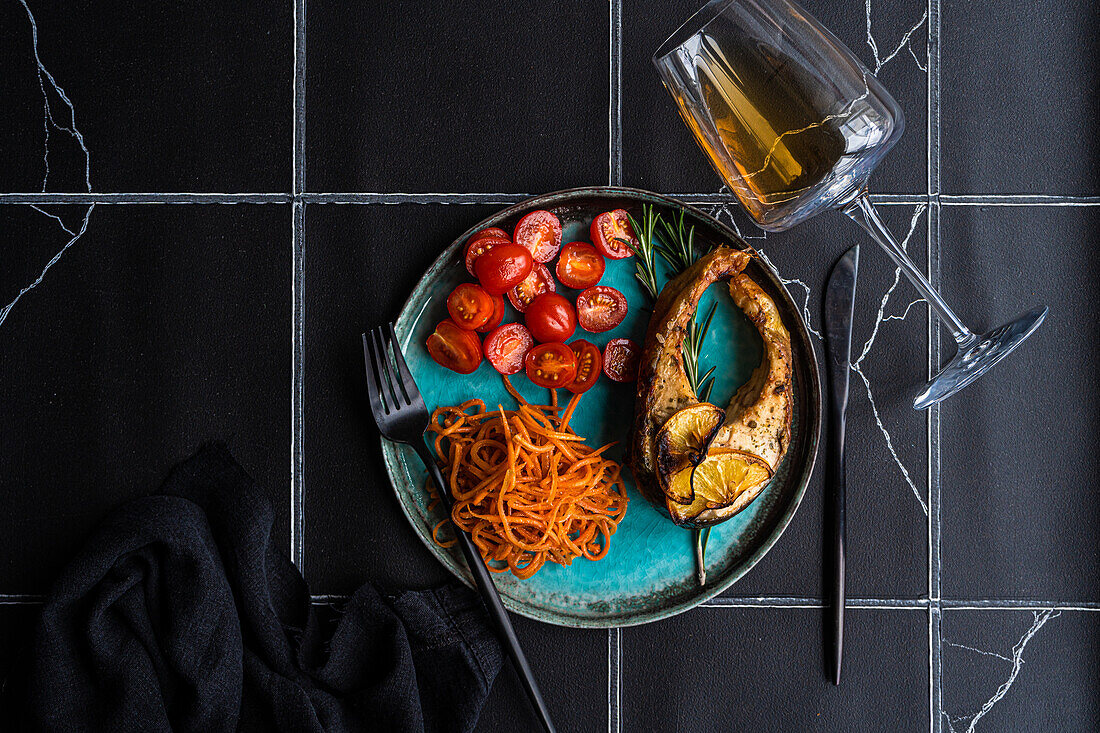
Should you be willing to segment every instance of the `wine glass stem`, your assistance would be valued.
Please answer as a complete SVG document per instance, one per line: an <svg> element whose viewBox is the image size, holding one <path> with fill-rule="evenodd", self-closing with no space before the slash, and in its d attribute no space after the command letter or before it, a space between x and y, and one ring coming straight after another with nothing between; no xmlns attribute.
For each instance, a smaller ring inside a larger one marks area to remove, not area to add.
<svg viewBox="0 0 1100 733"><path fill-rule="evenodd" d="M974 335L961 321L912 261L887 228L882 222L870 200L868 193L865 189L860 195L843 208L844 213L868 232L871 236L886 252L926 300L936 311L956 342L960 345L974 339Z"/></svg>

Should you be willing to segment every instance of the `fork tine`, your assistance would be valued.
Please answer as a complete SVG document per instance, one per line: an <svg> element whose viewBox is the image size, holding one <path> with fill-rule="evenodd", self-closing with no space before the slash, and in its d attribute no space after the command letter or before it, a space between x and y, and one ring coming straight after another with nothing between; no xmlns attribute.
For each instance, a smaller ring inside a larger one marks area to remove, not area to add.
<svg viewBox="0 0 1100 733"><path fill-rule="evenodd" d="M370 334L370 342L373 365L378 382L378 390L381 401L384 406L384 414L389 415L397 406L391 394L387 394L388 378L386 373L384 356L376 329L371 329Z"/></svg>
<svg viewBox="0 0 1100 733"><path fill-rule="evenodd" d="M380 379L384 382L387 389L383 392L390 408L389 412L397 411L401 404L394 386L394 379L384 343L383 332L380 327L372 330L372 338L379 362Z"/></svg>
<svg viewBox="0 0 1100 733"><path fill-rule="evenodd" d="M368 392L370 404L376 423L380 423L387 412L383 403L379 374L377 370L374 349L369 333L364 332L362 336L364 351L365 370L368 378Z"/></svg>
<svg viewBox="0 0 1100 733"><path fill-rule="evenodd" d="M393 350L396 362L401 378L401 387L408 402L411 404L422 400L421 396L410 371L404 359L402 350L395 331L394 325L391 321L388 325L389 331L389 342Z"/></svg>

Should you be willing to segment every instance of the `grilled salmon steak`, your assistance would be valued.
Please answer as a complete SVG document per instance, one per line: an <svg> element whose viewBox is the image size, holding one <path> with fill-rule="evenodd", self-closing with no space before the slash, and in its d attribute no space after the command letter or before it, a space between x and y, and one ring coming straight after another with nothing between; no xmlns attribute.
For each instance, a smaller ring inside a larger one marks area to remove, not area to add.
<svg viewBox="0 0 1100 733"><path fill-rule="evenodd" d="M793 407L790 337L772 300L744 271L750 260L749 253L722 246L708 253L671 282L661 291L648 327L640 363L629 461L639 489L648 500L668 513L676 524L695 527L715 525L733 516L757 497L774 474L789 445ZM762 362L725 408L698 401L684 370L682 347L686 332L706 288L719 280L728 280L731 297L757 328L764 344Z"/></svg>

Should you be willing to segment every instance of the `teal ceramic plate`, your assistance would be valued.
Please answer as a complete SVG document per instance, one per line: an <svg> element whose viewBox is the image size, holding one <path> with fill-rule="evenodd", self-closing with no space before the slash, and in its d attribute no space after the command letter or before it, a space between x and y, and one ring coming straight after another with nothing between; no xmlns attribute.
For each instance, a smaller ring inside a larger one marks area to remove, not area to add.
<svg viewBox="0 0 1100 733"><path fill-rule="evenodd" d="M547 562L531 579L519 580L509 574L494 575L505 606L517 613L550 623L574 627L607 627L645 623L684 611L725 590L753 567L778 539L798 507L813 468L819 436L821 399L815 355L799 310L770 268L755 260L747 272L774 298L793 340L795 407L791 445L770 485L743 512L712 530L707 550L708 584L701 588L696 581L690 531L677 527L639 494L626 474L630 505L612 540L609 554L597 563L581 558L566 567ZM525 201L472 226L447 248L420 281L399 314L396 327L407 361L430 409L478 397L491 406L515 407L495 370L485 361L473 375L458 375L437 365L426 352L424 341L446 314L445 298L457 283L470 280L463 264L464 245L470 235L484 227L499 226L508 231L530 210L549 209L563 220L563 241L589 241L588 227L596 214L623 207L639 220L642 204L654 203L666 218L684 211L686 223L695 226L697 243L747 246L734 232L709 216L665 196L626 188L585 188L552 193ZM703 313L715 301L718 309L703 349L703 369L718 365L711 401L724 406L761 360L762 344L754 328L732 302L725 287L710 287L700 308ZM383 441L383 458L403 510L421 539L450 570L470 585L470 577L458 548L441 549L431 539L431 529L444 516L438 509L427 511L426 472L410 448ZM594 446L618 440L613 457L620 461L633 411L634 385L619 385L603 377L581 400L571 425ZM629 315L617 328L602 334L576 334L602 347L611 338L628 337L642 344L649 314L649 298L634 277L634 258L609 262L602 283L623 291L630 305ZM518 374L512 382L531 401L545 403L548 394ZM510 309L508 321L518 316Z"/></svg>

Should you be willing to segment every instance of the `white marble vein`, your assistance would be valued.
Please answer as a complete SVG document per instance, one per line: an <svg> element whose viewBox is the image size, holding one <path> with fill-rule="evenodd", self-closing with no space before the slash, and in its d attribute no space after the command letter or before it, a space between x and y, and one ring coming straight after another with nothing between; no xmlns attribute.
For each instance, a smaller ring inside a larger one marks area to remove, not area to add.
<svg viewBox="0 0 1100 733"><path fill-rule="evenodd" d="M926 515L929 511L927 503L921 494L904 463L897 453L892 436L883 423L873 392L871 382L864 370L863 364L870 353L882 325L888 321L897 320L904 320L915 305L926 302L920 299L910 302L901 315L886 316L885 312L890 300L900 281L901 269L896 267L893 281L881 299L872 333L865 343L859 356L852 362L851 369L859 376L865 387L866 394L871 407L876 424L883 436L888 450L904 479ZM901 243L902 249L907 250L909 241L927 207L924 203L916 207L911 219L908 231Z"/></svg>
<svg viewBox="0 0 1100 733"><path fill-rule="evenodd" d="M908 52L912 57L917 67L923 72L927 74L927 63L922 63L919 57L918 57L913 49L912 45L908 45Z"/></svg>
<svg viewBox="0 0 1100 733"><path fill-rule="evenodd" d="M49 260L35 280L21 290L12 301L0 310L0 326L4 323L10 311L23 296L42 282L49 269L60 260L63 255L86 231L90 215L94 207L92 203L85 212L79 229L75 233L63 223L60 218L37 207L31 206L36 210L57 221L64 232L71 236L61 249Z"/></svg>
<svg viewBox="0 0 1100 733"><path fill-rule="evenodd" d="M1007 656L993 652L983 650L970 646L956 643L946 640L942 640L942 643L952 647L958 648L974 652L980 654L1000 659L1011 663L1013 659Z"/></svg>
<svg viewBox="0 0 1100 733"><path fill-rule="evenodd" d="M885 65L896 57L903 49L908 48L919 68L926 72L926 65L923 66L912 49L910 42L913 35L927 21L928 11L926 7L920 19L905 33L893 50L884 56L880 56L878 44L872 32L872 5L871 0L865 0L866 41L873 54L874 62L873 73L877 75Z"/></svg>
<svg viewBox="0 0 1100 733"><path fill-rule="evenodd" d="M37 78L43 99L43 125L44 133L43 156L44 172L41 187L42 192L46 192L49 183L50 167L49 163L51 130L67 134L75 140L82 151L84 159L84 182L87 192L92 192L90 153L83 136L76 123L76 115L74 106L68 95L42 61L38 46L38 28L33 14L25 0L20 0L27 14L30 26ZM20 290L14 299L0 310L0 326L4 323L9 313L22 297L41 283L52 266L57 263L67 250L77 242L87 230L88 222L95 205L91 203L85 211L79 228L75 231L64 223L60 216L49 212L38 206L30 207L55 221L63 232L69 237L64 245L45 265L35 280ZM67 109L68 124L59 123L54 116L50 98L51 89Z"/></svg>
<svg viewBox="0 0 1100 733"><path fill-rule="evenodd" d="M788 279L780 276L780 280L784 285L791 286L796 286L802 290L804 295L801 307L802 311L802 315L807 327L808 331L813 334L819 339L823 339L822 334L812 326L812 319L809 312L809 308L811 293L811 289L806 283L799 279ZM773 264L764 251L757 249L757 253L764 262L774 271L778 272L777 268Z"/></svg>
<svg viewBox="0 0 1100 733"><path fill-rule="evenodd" d="M944 710L943 715L950 733L956 733L955 723L967 722L965 733L974 733L978 722L989 713L996 704L1005 697L1017 679L1024 663L1023 655L1026 647L1031 640L1048 621L1059 616L1061 611L1053 609L1047 609L1040 611L1033 611L1033 622L1030 627L1020 638L1012 648L1011 657L944 640L944 644L1001 659L1011 664L1011 669L1008 677L997 689L992 696L974 713L952 717Z"/></svg>

